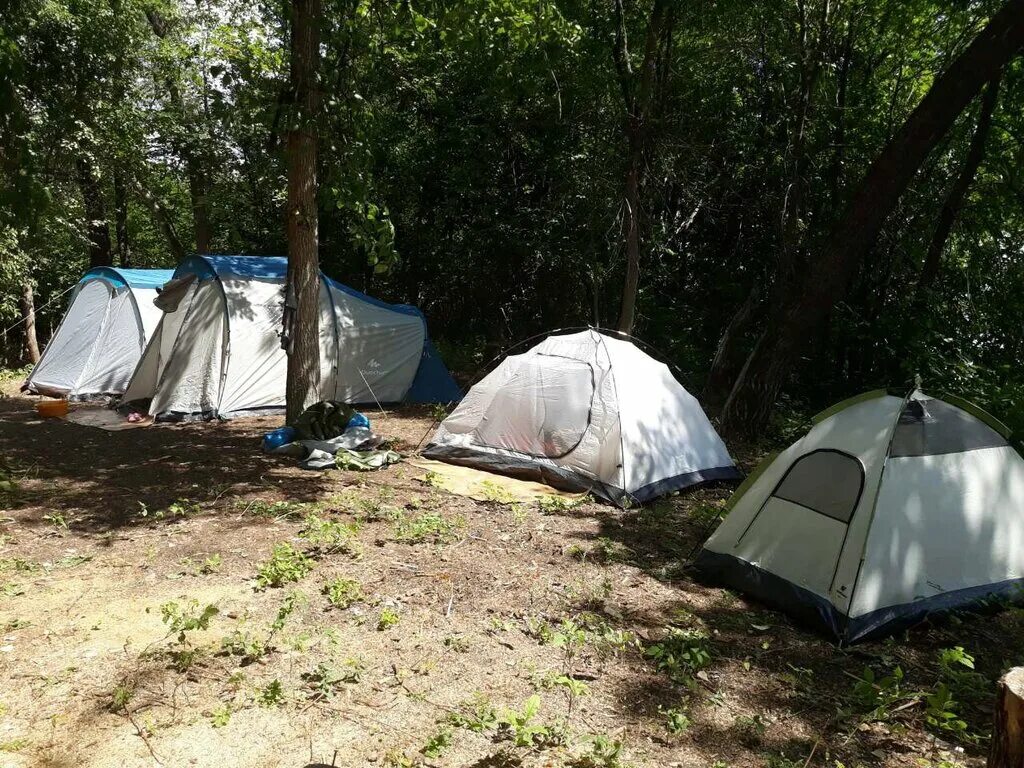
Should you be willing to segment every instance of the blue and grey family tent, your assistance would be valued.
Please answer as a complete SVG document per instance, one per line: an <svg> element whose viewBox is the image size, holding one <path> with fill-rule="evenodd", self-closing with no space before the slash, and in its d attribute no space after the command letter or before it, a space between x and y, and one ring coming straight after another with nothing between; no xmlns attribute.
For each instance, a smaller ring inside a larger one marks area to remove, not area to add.
<svg viewBox="0 0 1024 768"><path fill-rule="evenodd" d="M288 262L282 257L196 256L182 262L156 302L163 315L136 369L123 399L127 403L144 403L150 415L167 418L202 416L226 418L236 414L284 407L287 358L280 345L283 288ZM353 403L390 402L452 402L462 395L429 339L423 314L413 306L387 304L320 275L320 322L321 398Z"/></svg>
<svg viewBox="0 0 1024 768"><path fill-rule="evenodd" d="M917 390L904 398L880 390L843 402L822 414L807 435L758 469L733 496L730 513L699 554L697 566L711 579L754 596L828 632L843 644L887 634L918 622L930 614L1020 594L1024 572L1024 459L1009 442L1009 430L976 406L951 396L931 397Z"/></svg>
<svg viewBox="0 0 1024 768"><path fill-rule="evenodd" d="M100 267L89 270L75 286L71 301L57 330L47 345L40 360L22 387L28 392L79 399L123 393L149 339L162 315L153 304L158 289L173 276L171 270L122 269Z"/></svg>

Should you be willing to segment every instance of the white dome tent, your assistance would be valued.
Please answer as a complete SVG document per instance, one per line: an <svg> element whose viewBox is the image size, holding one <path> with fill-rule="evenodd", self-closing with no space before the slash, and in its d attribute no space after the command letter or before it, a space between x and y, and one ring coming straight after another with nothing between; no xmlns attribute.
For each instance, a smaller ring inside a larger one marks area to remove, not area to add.
<svg viewBox="0 0 1024 768"><path fill-rule="evenodd" d="M1018 594L1024 578L1024 459L1009 442L1009 429L975 406L952 396L931 397L917 390L903 398L881 390L844 401L821 415L807 435L757 469L733 496L729 514L698 555L697 565L710 579L754 596L828 632L842 643L857 642L908 627L934 612L971 606L989 598Z"/></svg>
<svg viewBox="0 0 1024 768"><path fill-rule="evenodd" d="M667 366L644 353L631 342L588 330L564 335L552 335L523 354L510 355L469 391L463 402L444 420L423 453L429 458L526 477L569 490L589 491L614 503L643 502L663 494L703 482L741 478L727 450L695 398L680 385Z"/></svg>
<svg viewBox="0 0 1024 768"><path fill-rule="evenodd" d="M123 393L148 341L162 314L152 303L158 289L173 275L171 270L129 269L99 267L87 271L75 288L68 309L22 389L31 393L79 399Z"/></svg>
<svg viewBox="0 0 1024 768"><path fill-rule="evenodd" d="M123 403L139 405L160 419L229 418L237 414L279 410L284 407L287 357L280 345L283 287L288 267L284 257L198 256L185 260L174 273L174 280L165 286L157 303L163 317L138 365L123 398ZM393 402L450 402L462 396L430 341L422 313L413 306L382 303L322 275L320 283L321 397L348 403Z"/></svg>

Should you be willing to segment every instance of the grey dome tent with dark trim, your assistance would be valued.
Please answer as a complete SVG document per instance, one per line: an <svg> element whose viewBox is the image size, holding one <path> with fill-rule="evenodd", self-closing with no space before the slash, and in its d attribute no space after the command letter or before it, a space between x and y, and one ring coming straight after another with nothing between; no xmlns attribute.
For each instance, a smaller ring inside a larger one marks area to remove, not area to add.
<svg viewBox="0 0 1024 768"><path fill-rule="evenodd" d="M667 366L646 354L633 343L592 330L551 336L522 354L511 355L470 390L463 402L444 420L424 451L425 456L463 465L534 479L559 488L590 492L614 503L641 502L700 483L723 480L737 481L742 477L697 400L678 383Z"/></svg>
<svg viewBox="0 0 1024 768"><path fill-rule="evenodd" d="M932 397L916 390L904 398L882 391L870 392L837 405L816 418L812 430L786 450L766 460L732 496L727 517L703 547L696 564L709 579L761 599L849 644L884 635L919 622L932 613L973 606L989 599L1017 596L1024 582L1024 459L1010 442L1010 430L982 410L954 396Z"/></svg>

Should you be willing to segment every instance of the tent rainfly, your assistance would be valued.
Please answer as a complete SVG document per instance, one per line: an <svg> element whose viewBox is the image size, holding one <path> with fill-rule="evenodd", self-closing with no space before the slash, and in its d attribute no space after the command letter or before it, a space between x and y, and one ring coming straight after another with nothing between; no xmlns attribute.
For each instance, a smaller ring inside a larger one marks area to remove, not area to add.
<svg viewBox="0 0 1024 768"><path fill-rule="evenodd" d="M967 607L994 597L1006 597L1019 593L1024 574L1024 459L1008 441L1009 429L975 406L952 396L932 397L916 390L904 398L877 390L843 402L820 415L806 436L758 468L734 494L727 517L701 550L696 565L708 578L758 598L826 632L845 645L903 629L936 612Z"/></svg>
<svg viewBox="0 0 1024 768"><path fill-rule="evenodd" d="M158 289L174 274L169 270L125 269L98 267L86 272L74 289L68 309L22 389L31 393L78 399L123 393L161 314L152 303Z"/></svg>
<svg viewBox="0 0 1024 768"><path fill-rule="evenodd" d="M677 489L712 480L739 480L740 474L698 402L676 381L668 367L652 358L630 342L591 330L550 337L523 354L507 356L495 369L472 388L459 406L444 420L423 453L426 457L533 479L567 490L588 491L613 503L642 502Z"/></svg>
<svg viewBox="0 0 1024 768"><path fill-rule="evenodd" d="M164 314L138 365L122 401L144 406L150 415L163 419L230 417L239 413L276 410L284 407L287 358L279 339L287 262L284 257L196 256L182 262L156 302ZM321 397L350 403L395 402L451 402L462 396L428 337L424 317L416 307L383 303L321 275L320 286L320 327Z"/></svg>

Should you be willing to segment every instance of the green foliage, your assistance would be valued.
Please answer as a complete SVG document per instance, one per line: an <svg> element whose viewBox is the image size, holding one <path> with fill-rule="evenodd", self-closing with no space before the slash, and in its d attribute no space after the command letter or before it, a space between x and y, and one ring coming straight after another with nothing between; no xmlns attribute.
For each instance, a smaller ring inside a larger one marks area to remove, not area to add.
<svg viewBox="0 0 1024 768"><path fill-rule="evenodd" d="M413 544L428 541L440 544L452 542L457 539L466 524L461 516L447 518L437 513L427 512L411 517L403 516L395 522L394 535L396 541Z"/></svg>
<svg viewBox="0 0 1024 768"><path fill-rule="evenodd" d="M168 626L168 635L173 634L177 636L177 643L182 644L187 643L187 636L189 632L208 630L210 621L220 612L215 604L208 604L201 607L198 601L190 600L184 605L171 601L160 606L162 622Z"/></svg>
<svg viewBox="0 0 1024 768"><path fill-rule="evenodd" d="M338 578L324 584L321 591L327 598L329 603L335 608L344 609L364 599L361 586L356 580L343 578Z"/></svg>
<svg viewBox="0 0 1024 768"><path fill-rule="evenodd" d="M575 757L567 764L572 768L628 768L622 759L623 746L621 740L614 740L602 735L597 735L590 738L590 751Z"/></svg>
<svg viewBox="0 0 1024 768"><path fill-rule="evenodd" d="M112 712L120 714L126 712L135 692L135 685L134 681L126 679L116 685L112 693L108 708Z"/></svg>
<svg viewBox="0 0 1024 768"><path fill-rule="evenodd" d="M232 712L231 708L225 704L219 706L210 712L209 717L212 728L222 728L229 724Z"/></svg>
<svg viewBox="0 0 1024 768"><path fill-rule="evenodd" d="M303 503L284 501L275 501L271 502L261 499L255 499L250 501L238 500L237 505L242 508L244 514L250 514L257 517L281 520L294 520L304 518L310 505Z"/></svg>
<svg viewBox="0 0 1024 768"><path fill-rule="evenodd" d="M324 554L344 553L349 554L359 554L358 542L354 540L361 527L358 523L344 523L322 518L314 514L309 514L305 519L303 529L299 532L299 536L309 543L318 552Z"/></svg>
<svg viewBox="0 0 1024 768"><path fill-rule="evenodd" d="M285 701L285 695L282 683L278 679L274 679L257 691L256 699L258 704L263 707L276 707L282 705Z"/></svg>
<svg viewBox="0 0 1024 768"><path fill-rule="evenodd" d="M450 748L452 741L452 729L442 727L430 736L420 751L426 757L432 759L438 759Z"/></svg>
<svg viewBox="0 0 1024 768"><path fill-rule="evenodd" d="M708 666L712 659L708 635L701 630L670 627L662 640L647 647L644 652L645 656L653 660L658 670L667 674L676 683L690 684L694 675Z"/></svg>
<svg viewBox="0 0 1024 768"><path fill-rule="evenodd" d="M684 707L663 708L659 707L659 712L663 717L665 726L669 733L675 735L679 735L686 732L691 725L691 721Z"/></svg>
<svg viewBox="0 0 1024 768"><path fill-rule="evenodd" d="M535 721L540 709L541 701L539 696L533 695L525 701L521 710L506 709L498 716L497 721L500 736L511 741L515 747L532 747L545 741L551 735L551 728Z"/></svg>
<svg viewBox="0 0 1024 768"><path fill-rule="evenodd" d="M482 733L497 725L499 721L498 714L488 698L477 691L471 699L461 704L457 711L450 713L445 721L453 726L466 729L476 733Z"/></svg>
<svg viewBox="0 0 1024 768"><path fill-rule="evenodd" d="M389 608L383 608L379 615L376 626L378 631L385 631L393 627L399 623L400 619L400 614Z"/></svg>
<svg viewBox="0 0 1024 768"><path fill-rule="evenodd" d="M264 589L271 587L280 587L286 584L296 582L306 576L314 568L314 563L310 558L287 543L280 543L274 547L270 559L259 568L256 578L256 589Z"/></svg>

